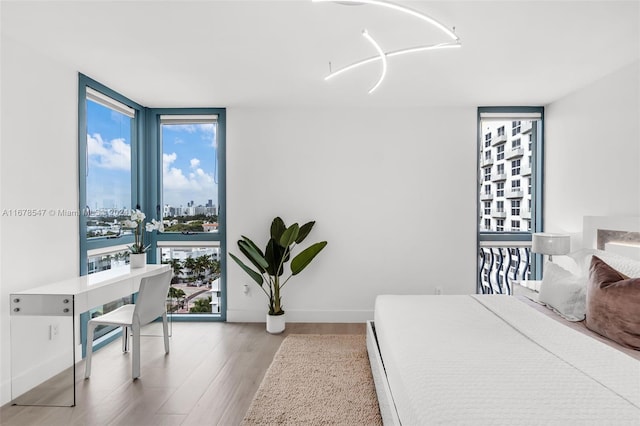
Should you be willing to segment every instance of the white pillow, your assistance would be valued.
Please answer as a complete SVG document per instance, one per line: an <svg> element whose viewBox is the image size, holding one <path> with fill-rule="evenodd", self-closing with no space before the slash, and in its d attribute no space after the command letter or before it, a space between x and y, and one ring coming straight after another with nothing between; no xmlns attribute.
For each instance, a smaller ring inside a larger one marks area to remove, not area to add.
<svg viewBox="0 0 640 426"><path fill-rule="evenodd" d="M586 300L587 278L575 275L558 265L551 262L545 262L543 277L539 292L538 301L552 309L564 318L570 321L581 321L585 319L586 307Z"/></svg>
<svg viewBox="0 0 640 426"><path fill-rule="evenodd" d="M630 278L640 278L640 261L634 260L618 254L595 249L582 249L568 254L579 266L581 270L581 274L588 278L592 255L594 255L598 257L613 268Z"/></svg>

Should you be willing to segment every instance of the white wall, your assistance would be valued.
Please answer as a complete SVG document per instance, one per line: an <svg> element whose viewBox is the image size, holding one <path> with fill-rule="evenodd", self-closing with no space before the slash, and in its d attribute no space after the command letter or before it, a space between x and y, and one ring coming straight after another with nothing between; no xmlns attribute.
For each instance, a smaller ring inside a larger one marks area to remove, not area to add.
<svg viewBox="0 0 640 426"><path fill-rule="evenodd" d="M328 240L328 245L312 264L285 287L283 302L289 321L361 321L371 318L375 296L379 294L433 294L438 286L447 294L475 292L476 160L476 108L376 109L261 109L233 108L228 110L227 150L228 242L231 252L238 253L236 242L242 233L264 246L272 218L280 214L286 223L318 221L307 241ZM264 321L267 298L233 261L229 259L228 278L228 320L233 321ZM244 283L251 284L251 293L246 297L242 291Z"/></svg>
<svg viewBox="0 0 640 426"><path fill-rule="evenodd" d="M51 216L47 213L42 217L8 216L17 209L77 209L78 200L77 153L77 72L52 59L31 51L3 34L1 42L1 168L0 209L1 215L0 302L0 405L10 401L10 354L9 293L77 275L79 268L78 218Z"/></svg>
<svg viewBox="0 0 640 426"><path fill-rule="evenodd" d="M565 232L572 235L572 248L580 248L583 216L640 215L640 68L637 62L596 81L592 84L549 105L546 109L545 174L545 230L549 232Z"/></svg>

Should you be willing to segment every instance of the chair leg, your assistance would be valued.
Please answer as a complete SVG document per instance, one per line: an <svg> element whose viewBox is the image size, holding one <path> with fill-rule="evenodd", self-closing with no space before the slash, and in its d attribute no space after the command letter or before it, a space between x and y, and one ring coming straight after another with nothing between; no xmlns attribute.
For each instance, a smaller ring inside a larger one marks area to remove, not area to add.
<svg viewBox="0 0 640 426"><path fill-rule="evenodd" d="M140 375L140 329L139 325L134 324L132 327L133 336L132 357L132 379L137 379Z"/></svg>
<svg viewBox="0 0 640 426"><path fill-rule="evenodd" d="M128 350L128 328L127 326L123 326L122 329L122 350L123 352L127 352Z"/></svg>
<svg viewBox="0 0 640 426"><path fill-rule="evenodd" d="M164 343L165 349L165 353L169 355L170 349L169 343L168 326L167 316L166 312L162 315L163 325Z"/></svg>
<svg viewBox="0 0 640 426"><path fill-rule="evenodd" d="M94 333L95 325L90 322L88 323L87 334L86 350L85 369L85 379L89 379L91 372L92 349L93 343L93 337Z"/></svg>

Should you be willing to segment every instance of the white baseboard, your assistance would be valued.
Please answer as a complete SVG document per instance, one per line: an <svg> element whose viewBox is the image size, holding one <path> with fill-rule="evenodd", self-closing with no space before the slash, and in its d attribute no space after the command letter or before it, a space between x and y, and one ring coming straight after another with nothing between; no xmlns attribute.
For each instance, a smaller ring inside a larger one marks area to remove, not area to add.
<svg viewBox="0 0 640 426"><path fill-rule="evenodd" d="M286 322L294 322L327 323L363 323L373 319L373 310L342 310L338 311L334 310L294 310L290 309L286 311ZM266 322L266 311L255 310L227 309L227 322Z"/></svg>

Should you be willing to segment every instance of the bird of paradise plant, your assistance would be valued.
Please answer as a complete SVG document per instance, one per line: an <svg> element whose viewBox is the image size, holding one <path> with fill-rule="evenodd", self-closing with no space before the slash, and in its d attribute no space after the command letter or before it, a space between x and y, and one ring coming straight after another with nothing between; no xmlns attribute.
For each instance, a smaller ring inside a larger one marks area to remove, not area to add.
<svg viewBox="0 0 640 426"><path fill-rule="evenodd" d="M237 242L240 250L257 270L253 269L245 264L234 254L230 253L232 259L257 283L269 299L269 315L280 315L284 314L281 297L281 291L290 278L298 274L307 267L319 252L327 245L326 241L315 243L303 250L291 259L293 250L299 244L303 242L313 228L315 220L300 226L296 222L287 228L281 217L276 217L272 222L270 230L270 238L264 252L250 239L244 236ZM283 280L285 264L291 260L290 275Z"/></svg>

